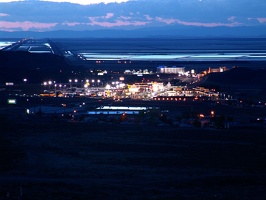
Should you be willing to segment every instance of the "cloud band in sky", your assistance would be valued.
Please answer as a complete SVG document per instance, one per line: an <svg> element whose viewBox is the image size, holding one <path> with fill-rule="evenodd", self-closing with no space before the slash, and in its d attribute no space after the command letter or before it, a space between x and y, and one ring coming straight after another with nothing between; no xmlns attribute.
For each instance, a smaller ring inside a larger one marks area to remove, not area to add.
<svg viewBox="0 0 266 200"><path fill-rule="evenodd" d="M74 0L68 0L72 3L57 3L63 0L51 0L50 2L42 0L29 0L22 2L17 2L5 0L0 0L0 26L0 30L17 31L37 31L68 30L92 30L105 28L109 29L119 27L127 29L134 29L140 27L160 27L171 26L180 27L184 26L197 27L219 27L262 26L266 26L266 1L262 0L255 0L252 4L247 0L201 0L166 0L162 1L156 0L91 0L82 1ZM93 4L101 2L108 3L106 4ZM11 3L1 3L2 2L13 2ZM89 5L81 5L83 4L91 4ZM109 4L111 2L117 2ZM121 4L120 2L126 2Z"/></svg>

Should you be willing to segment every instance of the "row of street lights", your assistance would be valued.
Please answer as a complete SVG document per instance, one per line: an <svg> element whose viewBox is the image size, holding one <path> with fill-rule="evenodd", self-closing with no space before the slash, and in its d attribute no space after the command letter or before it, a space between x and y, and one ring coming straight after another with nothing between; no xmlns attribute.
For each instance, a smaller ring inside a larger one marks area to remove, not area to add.
<svg viewBox="0 0 266 200"><path fill-rule="evenodd" d="M97 84L99 86L101 82L101 80L97 79L99 80L90 79L92 80L87 79L86 78L85 83L84 82L83 80L80 81L81 85L81 87L85 87L85 88L91 85L94 86L94 84ZM51 80L47 81L44 81L42 85L46 87L48 86L50 92L50 90L53 85L55 89L55 91L57 87L62 88L63 86L62 84L57 84L56 81L52 81ZM70 88L72 88L72 84L75 84L76 87L78 87L79 81L78 79L69 79ZM65 88L67 86L65 85L64 85ZM84 84L83 86L83 82Z"/></svg>
<svg viewBox="0 0 266 200"><path fill-rule="evenodd" d="M69 78L69 83L76 82L74 83L78 83L78 79L72 79L74 80L70 79ZM89 79L86 79L86 83L88 83L91 81ZM97 81L93 79L92 78L91 82L93 82L93 83ZM101 82L98 78L97 82L100 83ZM82 79L81 82L84 82Z"/></svg>
<svg viewBox="0 0 266 200"><path fill-rule="evenodd" d="M57 84L56 81L45 81L44 83L43 81L43 85L46 87L47 85L49 88L49 92L50 92L51 86L55 86L54 87L56 93L56 88L59 87L60 89L64 86L61 84Z"/></svg>
<svg viewBox="0 0 266 200"><path fill-rule="evenodd" d="M50 85L51 87L51 85L56 83L56 81L44 81L43 84L45 86ZM87 78L86 83L91 83L89 82L93 83L97 83L100 84L101 80L98 79L97 81L93 79L91 81L88 79ZM70 84L75 83L77 84L79 82L78 79L72 79L74 80L70 79L69 78L69 82ZM24 79L24 82L27 82L27 79ZM81 84L82 83L85 81L81 80Z"/></svg>

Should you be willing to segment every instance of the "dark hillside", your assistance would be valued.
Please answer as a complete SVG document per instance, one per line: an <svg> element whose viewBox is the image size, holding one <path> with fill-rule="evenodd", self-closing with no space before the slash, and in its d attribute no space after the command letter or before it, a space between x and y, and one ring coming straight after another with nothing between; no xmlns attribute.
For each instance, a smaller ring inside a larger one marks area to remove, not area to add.
<svg viewBox="0 0 266 200"><path fill-rule="evenodd" d="M237 67L222 73L213 73L209 74L207 79L206 80L202 85L206 86L217 85L215 86L225 87L236 88L257 89L261 89L266 88L266 69L260 68L262 69L254 69L242 67Z"/></svg>
<svg viewBox="0 0 266 200"><path fill-rule="evenodd" d="M77 67L73 67L68 64L63 57L58 55L52 54L32 53L20 51L0 51L0 78L1 82L22 82L23 78L27 78L31 83L38 83L42 80L51 79L62 79L62 81L67 77L69 77L69 75L73 70L76 71Z"/></svg>

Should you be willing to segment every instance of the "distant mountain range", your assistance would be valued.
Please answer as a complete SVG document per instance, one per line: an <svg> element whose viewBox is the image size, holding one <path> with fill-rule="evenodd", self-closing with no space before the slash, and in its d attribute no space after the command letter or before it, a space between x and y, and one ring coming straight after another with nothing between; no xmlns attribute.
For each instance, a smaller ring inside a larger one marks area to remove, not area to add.
<svg viewBox="0 0 266 200"><path fill-rule="evenodd" d="M165 38L169 37L176 38L185 38L220 37L237 37L266 38L266 31L265 27L261 26L251 27L230 27L232 28L224 27L214 27L210 28L206 27L186 27L168 26L163 27L149 27L136 29L132 30L118 29L112 29L90 30L84 31L62 30L41 32L27 31L16 31L12 32L0 31L0 38L27 38L31 37L38 38L137 38L154 37Z"/></svg>

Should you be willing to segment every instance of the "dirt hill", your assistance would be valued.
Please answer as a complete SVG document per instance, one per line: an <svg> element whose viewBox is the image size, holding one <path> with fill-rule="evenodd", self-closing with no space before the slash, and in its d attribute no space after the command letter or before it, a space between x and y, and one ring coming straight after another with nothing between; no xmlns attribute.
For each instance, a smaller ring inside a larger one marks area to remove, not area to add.
<svg viewBox="0 0 266 200"><path fill-rule="evenodd" d="M207 78L202 84L202 85L207 86L213 86L224 87L235 88L258 89L262 89L266 88L266 69L262 68L258 69L247 68L243 67L237 67L222 73L213 73L209 74Z"/></svg>

